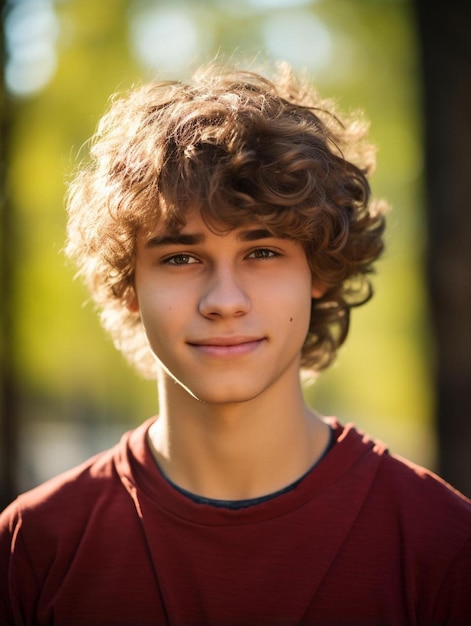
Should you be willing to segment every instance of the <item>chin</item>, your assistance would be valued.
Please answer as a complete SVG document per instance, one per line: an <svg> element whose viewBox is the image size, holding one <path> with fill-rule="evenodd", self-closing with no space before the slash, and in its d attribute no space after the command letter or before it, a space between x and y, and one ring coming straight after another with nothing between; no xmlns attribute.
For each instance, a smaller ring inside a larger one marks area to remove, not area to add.
<svg viewBox="0 0 471 626"><path fill-rule="evenodd" d="M184 387L191 396L200 402L209 405L227 405L243 403L247 402L256 398L263 392L264 388L256 389L228 389L226 385L225 389L221 384L221 388L217 391L213 389L209 390L199 389L195 388L191 389Z"/></svg>

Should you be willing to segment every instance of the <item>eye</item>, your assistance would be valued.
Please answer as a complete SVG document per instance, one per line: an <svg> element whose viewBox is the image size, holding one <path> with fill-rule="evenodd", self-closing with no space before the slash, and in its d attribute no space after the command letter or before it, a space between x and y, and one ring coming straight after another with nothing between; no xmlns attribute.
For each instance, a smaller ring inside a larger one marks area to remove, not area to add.
<svg viewBox="0 0 471 626"><path fill-rule="evenodd" d="M165 264L172 265L188 265L198 263L198 260L194 257L190 255L186 254L177 254L167 258L163 261Z"/></svg>
<svg viewBox="0 0 471 626"><path fill-rule="evenodd" d="M247 258L258 259L266 259L276 257L280 254L270 249L264 248L258 248L250 253Z"/></svg>

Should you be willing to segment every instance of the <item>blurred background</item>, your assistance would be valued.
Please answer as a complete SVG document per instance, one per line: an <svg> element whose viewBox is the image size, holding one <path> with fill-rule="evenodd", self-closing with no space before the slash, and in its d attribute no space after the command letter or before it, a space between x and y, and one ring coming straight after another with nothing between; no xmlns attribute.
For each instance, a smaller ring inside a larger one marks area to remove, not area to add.
<svg viewBox="0 0 471 626"><path fill-rule="evenodd" d="M420 0L187 0L3 0L3 79L1 97L1 359L0 508L18 493L114 444L124 430L134 427L159 409L155 383L141 380L115 349L99 325L94 308L62 252L65 232L64 191L112 94L151 79L184 78L192 68L216 56L246 63L287 60L298 70L306 70L322 96L334 98L343 112L362 108L371 122L371 135L378 147L378 165L372 181L374 195L387 199L393 208L389 218L386 256L378 263L374 300L353 314L350 336L334 367L305 389L307 401L323 413L338 416L388 443L391 450L441 473L447 480L471 495L471 434L468 416L471 404L471 270L470 177L467 166L470 141L470 8L452 0L437 9Z"/></svg>

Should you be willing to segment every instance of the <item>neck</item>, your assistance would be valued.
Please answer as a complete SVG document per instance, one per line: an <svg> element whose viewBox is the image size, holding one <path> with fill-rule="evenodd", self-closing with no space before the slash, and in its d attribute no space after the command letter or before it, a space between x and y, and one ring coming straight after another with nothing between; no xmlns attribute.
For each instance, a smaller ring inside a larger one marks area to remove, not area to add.
<svg viewBox="0 0 471 626"><path fill-rule="evenodd" d="M272 389L247 402L212 404L200 402L163 373L159 378L160 415L149 431L149 440L155 457L161 469L169 479L190 492L210 498L234 500L258 497L274 492L288 485L304 474L320 458L329 441L329 429L323 420L305 405L298 377L290 389Z"/></svg>

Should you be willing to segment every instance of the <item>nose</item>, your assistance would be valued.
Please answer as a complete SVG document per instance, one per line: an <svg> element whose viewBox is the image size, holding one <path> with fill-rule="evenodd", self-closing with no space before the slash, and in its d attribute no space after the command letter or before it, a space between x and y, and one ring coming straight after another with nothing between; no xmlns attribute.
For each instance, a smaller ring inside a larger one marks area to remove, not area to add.
<svg viewBox="0 0 471 626"><path fill-rule="evenodd" d="M209 278L199 303L199 310L202 315L209 318L222 318L239 317L248 313L251 307L251 303L247 293L231 268L220 268L214 270Z"/></svg>

